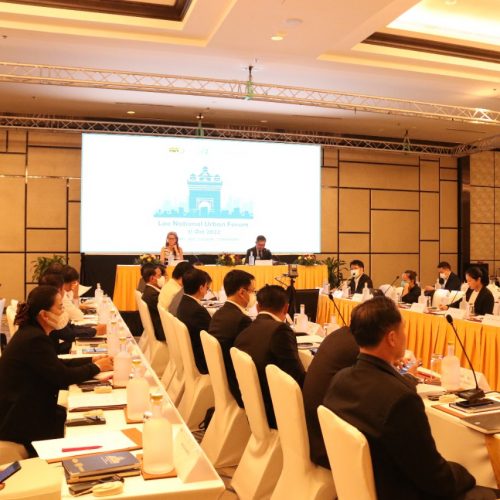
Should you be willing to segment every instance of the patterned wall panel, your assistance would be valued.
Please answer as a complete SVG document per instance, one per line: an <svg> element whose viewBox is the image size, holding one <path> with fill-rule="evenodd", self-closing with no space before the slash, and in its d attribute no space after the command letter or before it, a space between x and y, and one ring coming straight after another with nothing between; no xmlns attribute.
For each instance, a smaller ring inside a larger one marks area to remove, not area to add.
<svg viewBox="0 0 500 500"><path fill-rule="evenodd" d="M0 251L8 251L23 252L25 244L24 240L25 196L25 182L24 178L8 177L0 177L0 213L2 218ZM2 165L0 162L0 173L2 170Z"/></svg>

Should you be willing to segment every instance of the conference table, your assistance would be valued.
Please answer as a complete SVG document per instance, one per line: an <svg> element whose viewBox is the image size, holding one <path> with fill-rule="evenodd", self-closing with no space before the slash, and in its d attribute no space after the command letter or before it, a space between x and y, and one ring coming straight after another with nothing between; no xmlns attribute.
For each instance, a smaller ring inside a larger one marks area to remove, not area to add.
<svg viewBox="0 0 500 500"><path fill-rule="evenodd" d="M255 276L257 290L267 284L278 284L275 277L288 284L288 279L282 276L288 272L288 265L251 266L245 265L232 266L210 265L195 266L207 272L212 278L211 288L216 294L222 288L224 276L230 271L236 269L247 271ZM119 311L137 311L134 292L140 279L140 265L117 265L113 298L113 302ZM327 279L327 269L325 265L304 266L298 265L298 276L295 282L295 289L310 289L323 286ZM167 266L167 275L171 277L174 266Z"/></svg>
<svg viewBox="0 0 500 500"><path fill-rule="evenodd" d="M446 355L447 342L455 343L455 351L463 367L469 368L466 358L456 339L452 327L448 323L443 314L422 313L414 312L404 308L399 308L404 319L407 337L408 349L414 352L415 356L422 361L423 366L429 367L432 354ZM455 319L454 323L461 340L471 360L475 370L484 374L492 390L500 390L500 368L498 360L500 356L500 327L484 325L477 321ZM343 326L343 319L349 325L352 309L360 303L348 299L334 298L340 314L327 296L320 293L318 304L317 322L321 324L329 321L331 314L335 315L338 324Z"/></svg>

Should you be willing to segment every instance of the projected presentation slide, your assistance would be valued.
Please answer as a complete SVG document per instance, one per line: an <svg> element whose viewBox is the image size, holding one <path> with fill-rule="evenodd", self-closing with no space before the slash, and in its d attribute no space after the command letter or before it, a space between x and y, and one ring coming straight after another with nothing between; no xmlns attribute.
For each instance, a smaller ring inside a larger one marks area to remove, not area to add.
<svg viewBox="0 0 500 500"><path fill-rule="evenodd" d="M256 235L263 234L267 239L267 246L274 253L307 253L320 251L320 182L321 146L207 139L93 134L83 134L82 146L81 249L84 253L135 254L146 252L159 253L169 231L177 232L180 245L186 254L243 253L254 244Z"/></svg>

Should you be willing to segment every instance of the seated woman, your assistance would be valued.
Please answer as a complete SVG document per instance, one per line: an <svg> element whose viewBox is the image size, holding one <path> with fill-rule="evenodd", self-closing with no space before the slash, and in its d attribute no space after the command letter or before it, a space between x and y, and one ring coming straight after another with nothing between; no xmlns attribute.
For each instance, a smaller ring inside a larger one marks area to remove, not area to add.
<svg viewBox="0 0 500 500"><path fill-rule="evenodd" d="M421 294L421 289L416 282L417 275L415 271L408 270L403 273L402 277L402 281L404 282L403 290L401 298L402 302L410 304L418 302L419 298Z"/></svg>
<svg viewBox="0 0 500 500"><path fill-rule="evenodd" d="M112 370L112 359L106 356L65 360L59 359L53 344L49 337L50 332L61 328L62 324L67 322L67 317L63 313L62 297L57 288L42 284L31 291L25 303L19 304L15 322L20 328L7 346L0 359L0 440L11 441L24 445L32 457L35 453L31 441L58 438L64 437L65 409L57 404L58 392L72 384L88 380L101 371Z"/></svg>
<svg viewBox="0 0 500 500"><path fill-rule="evenodd" d="M469 287L465 294L465 298L449 305L455 307L464 299L469 305L473 305L474 309L474 314L479 315L492 314L494 306L494 298L492 293L487 287L489 282L487 274L481 268L474 266L467 269L466 274L466 281ZM448 309L445 305L442 309Z"/></svg>
<svg viewBox="0 0 500 500"><path fill-rule="evenodd" d="M179 241L178 236L176 232L171 231L167 235L165 246L161 250L160 257L160 261L164 264L168 263L169 256L172 254L175 260L183 260L183 249L178 245Z"/></svg>

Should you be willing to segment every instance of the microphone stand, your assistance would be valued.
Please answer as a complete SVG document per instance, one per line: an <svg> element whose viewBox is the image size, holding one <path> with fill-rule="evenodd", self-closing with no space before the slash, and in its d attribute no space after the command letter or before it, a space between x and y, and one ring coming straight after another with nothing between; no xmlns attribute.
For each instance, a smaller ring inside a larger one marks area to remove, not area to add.
<svg viewBox="0 0 500 500"><path fill-rule="evenodd" d="M331 292L328 295L328 296L332 302L338 314L342 321L344 326L348 326L340 310L340 309L336 303L333 296Z"/></svg>
<svg viewBox="0 0 500 500"><path fill-rule="evenodd" d="M470 359L460 338L456 329L453 321L453 317L449 314L447 314L446 317L447 322L451 325L455 335L461 347L471 369L475 382L476 386L474 389L470 389L458 392L457 391L457 395L465 400L470 403L476 403L486 396L484 392L481 388L480 390L477 380L476 374Z"/></svg>
<svg viewBox="0 0 500 500"><path fill-rule="evenodd" d="M399 278L399 276L398 274L390 285L391 286L387 287L386 291L384 292L384 296L386 296L388 291L390 290Z"/></svg>

